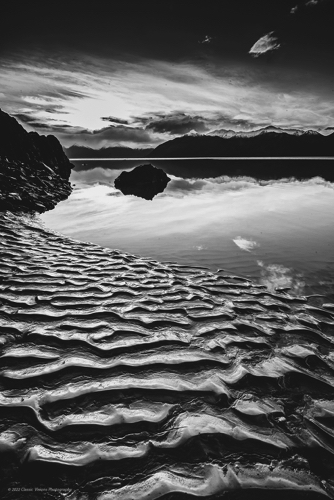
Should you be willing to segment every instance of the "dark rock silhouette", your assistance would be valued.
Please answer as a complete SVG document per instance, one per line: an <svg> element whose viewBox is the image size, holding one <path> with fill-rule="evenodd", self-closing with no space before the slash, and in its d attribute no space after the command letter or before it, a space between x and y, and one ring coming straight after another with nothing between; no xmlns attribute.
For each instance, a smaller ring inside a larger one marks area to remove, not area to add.
<svg viewBox="0 0 334 500"><path fill-rule="evenodd" d="M159 193L163 192L167 185L170 179L163 170L157 168L150 164L147 164L136 167L131 172L124 171L115 179L114 186L126 195L134 195L138 197L141 197L147 200L151 200Z"/></svg>
<svg viewBox="0 0 334 500"><path fill-rule="evenodd" d="M52 209L58 202L67 198L71 192L71 186L68 180L73 166L69 161L56 137L51 135L42 136L35 132L28 132L12 117L0 110L0 210L42 212Z"/></svg>

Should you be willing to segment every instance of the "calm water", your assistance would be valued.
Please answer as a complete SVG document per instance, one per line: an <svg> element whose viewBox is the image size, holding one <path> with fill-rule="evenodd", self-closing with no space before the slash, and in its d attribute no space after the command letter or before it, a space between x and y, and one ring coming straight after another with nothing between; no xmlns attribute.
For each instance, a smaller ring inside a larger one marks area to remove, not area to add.
<svg viewBox="0 0 334 500"><path fill-rule="evenodd" d="M238 177L218 176L219 171L213 161L201 170L198 161L174 162L169 161L166 170L172 179L164 193L160 194L151 202L132 196L124 196L113 187L114 180L122 170L129 169L146 161L86 161L77 163L77 170L73 171L71 181L75 186L71 198L61 203L52 211L41 216L47 226L73 238L91 242L164 261L171 261L207 267L214 270L225 269L236 274L253 278L265 284L270 288L290 286L295 293L324 293L330 300L334 287L334 232L333 225L334 203L334 185L319 177L301 181L290 179L258 181L249 177ZM165 164L161 162L151 162L160 167Z"/></svg>

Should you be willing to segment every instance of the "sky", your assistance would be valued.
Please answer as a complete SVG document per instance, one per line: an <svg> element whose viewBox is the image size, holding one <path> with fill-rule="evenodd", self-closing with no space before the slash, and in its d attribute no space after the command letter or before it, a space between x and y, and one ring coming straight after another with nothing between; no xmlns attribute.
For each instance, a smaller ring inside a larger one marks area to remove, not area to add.
<svg viewBox="0 0 334 500"><path fill-rule="evenodd" d="M96 148L111 146L124 146L142 148L153 147L167 140L187 134L221 134L223 130L246 131L268 126L326 131L334 126L334 33L332 26L334 15L334 0L120 0L85 2L74 0L51 2L11 0L2 7L2 25L0 33L0 108L12 115L29 131L56 135L65 148L75 144Z"/></svg>

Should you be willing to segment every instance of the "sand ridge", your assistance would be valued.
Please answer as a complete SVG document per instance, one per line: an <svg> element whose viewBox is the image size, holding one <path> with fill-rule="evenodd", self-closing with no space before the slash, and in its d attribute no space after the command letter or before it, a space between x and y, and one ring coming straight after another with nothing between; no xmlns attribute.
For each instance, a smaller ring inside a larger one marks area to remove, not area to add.
<svg viewBox="0 0 334 500"><path fill-rule="evenodd" d="M266 288L243 278L170 263L163 263L73 240L46 229L37 217L6 212L0 215L1 258L0 273L0 338L1 342L0 449L6 456L3 498L13 498L7 490L16 486L67 488L66 498L166 498L173 494L209 497L240 492L240 498L259 498L284 494L286 498L333 498L333 427L334 359L333 354L334 310L319 297L295 297L284 291L269 292ZM48 498L62 498L56 490Z"/></svg>

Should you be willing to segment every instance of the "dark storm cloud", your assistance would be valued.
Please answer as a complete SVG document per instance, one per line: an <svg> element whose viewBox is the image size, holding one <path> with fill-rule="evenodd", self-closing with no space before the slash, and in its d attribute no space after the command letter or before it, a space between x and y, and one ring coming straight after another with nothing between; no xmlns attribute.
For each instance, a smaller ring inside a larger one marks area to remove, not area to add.
<svg viewBox="0 0 334 500"><path fill-rule="evenodd" d="M66 139L66 147L74 144L81 145L87 145L93 148L97 148L126 144L126 143L137 144L142 144L150 145L162 141L157 141L157 139L141 128L129 127L121 125L119 126L109 126L98 130L92 131L85 129L77 129L74 127L66 131L66 137L62 137L62 135L58 133L59 139Z"/></svg>
<svg viewBox="0 0 334 500"><path fill-rule="evenodd" d="M109 117L101 117L101 120L109 122L118 124L127 125L129 124L129 121L127 120L122 119L111 116L107 116Z"/></svg>
<svg viewBox="0 0 334 500"><path fill-rule="evenodd" d="M251 132L271 125L271 119L259 119L232 117L222 113L215 113L212 117L192 116L179 112L175 112L167 115L160 113L152 114L148 116L133 117L134 121L142 126L146 130L151 130L155 133L173 135L183 135L193 131L201 134L212 135L218 135L224 137L229 137L241 132Z"/></svg>
<svg viewBox="0 0 334 500"><path fill-rule="evenodd" d="M77 143L81 144L86 142L93 147L102 147L111 143L124 143L128 142L135 143L153 143L157 141L147 132L141 128L126 127L122 125L118 126L113 126L113 125L100 129L101 130L90 131L86 129L79 129L70 125L65 125L53 124L52 122L46 123L30 115L23 113L18 113L13 116L23 123L35 129L39 129L58 134L66 133L67 142Z"/></svg>
<svg viewBox="0 0 334 500"><path fill-rule="evenodd" d="M204 118L199 116L193 116L179 112L167 114L158 113L149 117L137 117L136 119L144 125L146 130L150 130L156 133L166 133L170 135L183 135L193 131L203 133L209 130L209 129Z"/></svg>

